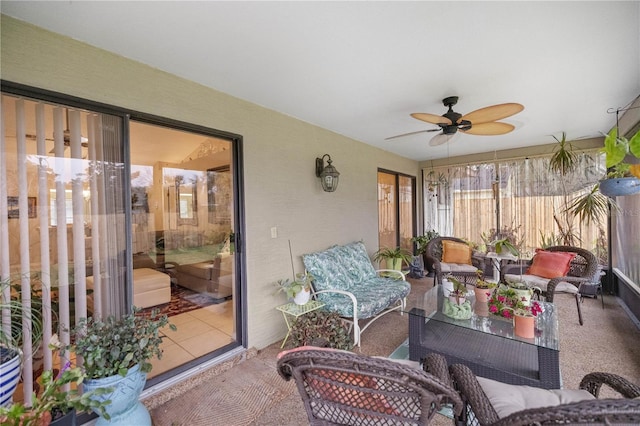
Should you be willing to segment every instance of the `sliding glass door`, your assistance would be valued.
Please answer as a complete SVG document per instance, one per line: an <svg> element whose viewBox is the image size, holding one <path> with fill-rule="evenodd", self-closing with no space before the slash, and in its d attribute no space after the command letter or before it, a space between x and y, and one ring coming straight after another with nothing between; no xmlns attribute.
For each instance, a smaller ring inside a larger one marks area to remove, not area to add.
<svg viewBox="0 0 640 426"><path fill-rule="evenodd" d="M379 225L379 247L401 247L413 253L413 244L411 240L415 234L415 178L413 177L393 172L379 170L378 175L378 203Z"/></svg>
<svg viewBox="0 0 640 426"><path fill-rule="evenodd" d="M80 318L118 316L136 307L145 316L155 309L170 315L170 321L178 326L178 332L166 331L163 360L154 360L148 383L152 385L242 344L240 316L238 252L236 246L239 225L236 145L238 140L218 136L214 130L209 133L189 131L187 124L181 129L122 114L110 114L2 93L2 130L0 137L0 280L4 283L2 297L33 306L44 314L45 333L38 352L26 341L24 348L23 400L29 402L33 391L35 371L63 367L67 356L57 357L47 346L54 333L65 343L69 343L69 332Z"/></svg>

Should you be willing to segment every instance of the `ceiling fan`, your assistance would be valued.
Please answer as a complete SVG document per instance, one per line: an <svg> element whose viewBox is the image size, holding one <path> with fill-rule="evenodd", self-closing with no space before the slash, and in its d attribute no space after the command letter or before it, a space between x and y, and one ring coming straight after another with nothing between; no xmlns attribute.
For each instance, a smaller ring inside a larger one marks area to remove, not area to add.
<svg viewBox="0 0 640 426"><path fill-rule="evenodd" d="M500 135L508 133L516 129L513 125L497 121L511 116L520 112L525 108L521 104L515 103L509 103L499 104L482 108L463 115L457 112L453 111L452 107L457 104L458 98L456 95L443 99L443 103L449 110L441 116L428 113L412 113L411 116L416 119L432 124L438 125L439 129L431 129L407 133L390 137L384 140L388 140L421 133L425 132L442 131L430 140L429 145L434 146L440 145L449 141L459 132L475 135Z"/></svg>

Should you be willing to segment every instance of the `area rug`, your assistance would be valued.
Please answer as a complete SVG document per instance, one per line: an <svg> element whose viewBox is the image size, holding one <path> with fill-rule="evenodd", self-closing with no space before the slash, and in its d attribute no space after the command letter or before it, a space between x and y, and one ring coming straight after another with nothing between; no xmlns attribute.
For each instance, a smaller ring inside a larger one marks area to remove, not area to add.
<svg viewBox="0 0 640 426"><path fill-rule="evenodd" d="M154 309L158 309L161 315L173 316L225 301L225 299L216 299L205 294L198 293L178 285L173 285L171 288L171 302L160 305L143 309L140 313L142 315L149 316Z"/></svg>

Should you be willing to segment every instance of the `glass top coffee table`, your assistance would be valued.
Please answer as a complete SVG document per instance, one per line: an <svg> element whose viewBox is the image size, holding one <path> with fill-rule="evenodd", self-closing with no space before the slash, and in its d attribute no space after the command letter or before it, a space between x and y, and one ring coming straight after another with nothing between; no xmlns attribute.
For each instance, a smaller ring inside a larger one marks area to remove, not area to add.
<svg viewBox="0 0 640 426"><path fill-rule="evenodd" d="M543 310L536 319L535 337L530 339L518 337L514 334L512 322L489 314L484 303L476 304L472 286L467 286L470 290L468 298L474 311L470 319L462 320L450 318L442 313L445 296L442 285L438 285L421 295L413 306L407 305L405 312L409 313L409 355L411 360L420 361L429 353L434 352L444 355L449 364L460 363L469 366L476 375L512 384L527 385L550 389L562 387L559 366L558 325L557 312L553 303L539 302Z"/></svg>

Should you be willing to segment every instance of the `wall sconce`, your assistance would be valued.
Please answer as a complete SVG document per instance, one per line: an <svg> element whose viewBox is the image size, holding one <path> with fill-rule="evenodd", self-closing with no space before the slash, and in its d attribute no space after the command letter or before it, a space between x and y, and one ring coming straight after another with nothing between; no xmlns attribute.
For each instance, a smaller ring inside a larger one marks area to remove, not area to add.
<svg viewBox="0 0 640 426"><path fill-rule="evenodd" d="M334 192L337 188L340 174L332 164L331 158L329 154L325 154L320 158L316 158L316 176L320 178L322 187L325 192ZM327 162L327 166L324 166L324 158L328 156Z"/></svg>

